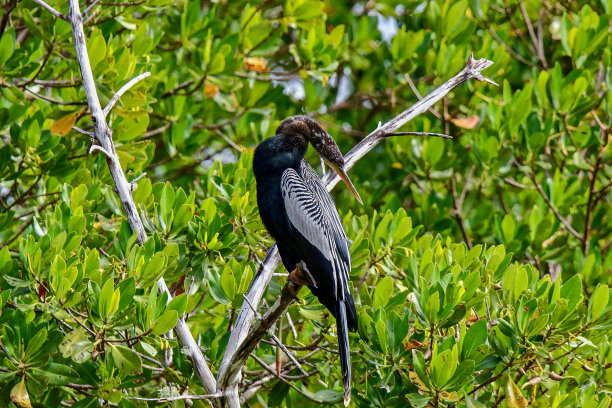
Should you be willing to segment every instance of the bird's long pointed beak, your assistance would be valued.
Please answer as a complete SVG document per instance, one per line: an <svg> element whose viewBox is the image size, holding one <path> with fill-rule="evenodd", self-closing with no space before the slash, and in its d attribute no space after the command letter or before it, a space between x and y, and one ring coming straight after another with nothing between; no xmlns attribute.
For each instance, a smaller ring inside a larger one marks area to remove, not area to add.
<svg viewBox="0 0 612 408"><path fill-rule="evenodd" d="M359 203L363 205L363 202L359 194L352 183L344 169L332 164L328 163L339 176L345 183L358 201Z"/></svg>

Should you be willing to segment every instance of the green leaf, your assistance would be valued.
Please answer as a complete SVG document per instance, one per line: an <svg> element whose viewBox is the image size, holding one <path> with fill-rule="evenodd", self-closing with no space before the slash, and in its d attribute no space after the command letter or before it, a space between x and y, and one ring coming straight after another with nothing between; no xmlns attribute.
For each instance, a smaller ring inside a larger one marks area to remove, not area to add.
<svg viewBox="0 0 612 408"><path fill-rule="evenodd" d="M147 262L142 270L141 276L139 279L141 285L146 286L155 282L163 275L163 270L165 266L166 262L166 254L163 252L156 252L151 258L148 263Z"/></svg>
<svg viewBox="0 0 612 408"><path fill-rule="evenodd" d="M157 335L161 335L166 333L171 330L176 326L179 316L176 310L166 310L160 317L153 325L153 333Z"/></svg>
<svg viewBox="0 0 612 408"><path fill-rule="evenodd" d="M163 219L168 229L171 225L172 221L172 217L173 207L175 196L174 190L170 183L166 182L163 188L160 199L160 212Z"/></svg>
<svg viewBox="0 0 612 408"><path fill-rule="evenodd" d="M78 363L82 363L88 359L89 359L93 350L93 344L89 341L84 328L79 326L78 328L66 334L66 335L58 347L64 358L71 358Z"/></svg>
<svg viewBox="0 0 612 408"><path fill-rule="evenodd" d="M466 396L466 401L465 399L466 404L466 408L486 408L485 405L484 405L475 399L469 396Z"/></svg>
<svg viewBox="0 0 612 408"><path fill-rule="evenodd" d="M510 243L513 239L515 235L515 232L516 224L513 218L509 215L505 215L502 221L502 230L504 238L505 243Z"/></svg>
<svg viewBox="0 0 612 408"><path fill-rule="evenodd" d="M0 66L4 65L9 59L13 53L14 49L15 31L13 27L9 27L2 36L0 40Z"/></svg>
<svg viewBox="0 0 612 408"><path fill-rule="evenodd" d="M319 17L323 14L324 3L319 1L307 1L299 6L292 14L293 17L298 20L307 20Z"/></svg>
<svg viewBox="0 0 612 408"><path fill-rule="evenodd" d="M431 166L433 166L441 159L445 149L446 148L443 139L434 137L429 139L424 143L423 152L423 156L427 162L428 161Z"/></svg>
<svg viewBox="0 0 612 408"><path fill-rule="evenodd" d="M388 350L389 340L389 334L387 328L386 322L382 319L381 319L376 322L375 326L376 334L382 350L385 352Z"/></svg>
<svg viewBox="0 0 612 408"><path fill-rule="evenodd" d="M393 279L387 275L379 281L375 288L374 293L373 300L373 304L374 310L385 306L393 294L394 289L393 286Z"/></svg>
<svg viewBox="0 0 612 408"><path fill-rule="evenodd" d="M138 374L142 372L142 362L140 357L134 351L127 347L121 345L115 344L109 344L107 349L110 349L111 355L115 364L121 372L126 373Z"/></svg>
<svg viewBox="0 0 612 408"><path fill-rule="evenodd" d="M568 299L568 305L567 314L571 313L582 299L582 283L580 275L575 275L562 285L560 294L562 298Z"/></svg>
<svg viewBox="0 0 612 408"><path fill-rule="evenodd" d="M65 385L71 382L79 382L80 376L71 368L65 365L61 364L54 363L50 363L41 368L36 367L31 370L39 375L44 377L49 380L49 385L57 385L55 386Z"/></svg>
<svg viewBox="0 0 612 408"><path fill-rule="evenodd" d="M0 250L0 270L5 271L10 271L9 265L12 263L10 255L8 246L6 246L1 249Z"/></svg>
<svg viewBox="0 0 612 408"><path fill-rule="evenodd" d="M216 53L213 57L208 67L208 74L214 75L223 72L225 68L225 57L224 55L220 53Z"/></svg>
<svg viewBox="0 0 612 408"><path fill-rule="evenodd" d="M25 352L25 362L32 362L36 360L42 352L42 348L44 344L47 339L47 330L44 328L42 328L29 340Z"/></svg>
<svg viewBox="0 0 612 408"><path fill-rule="evenodd" d="M431 326L437 322L437 315L440 305L439 293L437 291L432 293L431 293L426 303L424 312Z"/></svg>
<svg viewBox="0 0 612 408"><path fill-rule="evenodd" d="M99 314L103 319L107 319L111 315L117 310L119 303L119 297L115 296L114 285L114 281L112 277L106 281L101 290L100 295L98 306L98 310Z"/></svg>
<svg viewBox="0 0 612 408"><path fill-rule="evenodd" d="M221 274L220 281L221 287L225 295L229 300L233 300L236 294L236 290L237 286L234 274L229 265L226 265L223 270Z"/></svg>
<svg viewBox="0 0 612 408"><path fill-rule="evenodd" d="M51 282L52 287L57 290L60 284L61 279L64 275L66 271L66 264L64 259L63 259L60 254L56 255L54 260L50 267L49 271L49 275Z"/></svg>
<svg viewBox="0 0 612 408"><path fill-rule="evenodd" d="M607 285L599 284L593 292L589 301L589 320L593 321L600 317L603 312L608 305L609 297L609 289Z"/></svg>
<svg viewBox="0 0 612 408"><path fill-rule="evenodd" d="M175 297L170 301L166 307L166 310L174 310L177 312L178 316L182 316L184 314L187 303L188 297L186 293L181 294Z"/></svg>
<svg viewBox="0 0 612 408"><path fill-rule="evenodd" d="M477 350L478 346L485 343L487 339L487 324L486 319L480 319L473 324L466 333L464 338L461 352L461 356L462 360L468 359L473 352Z"/></svg>

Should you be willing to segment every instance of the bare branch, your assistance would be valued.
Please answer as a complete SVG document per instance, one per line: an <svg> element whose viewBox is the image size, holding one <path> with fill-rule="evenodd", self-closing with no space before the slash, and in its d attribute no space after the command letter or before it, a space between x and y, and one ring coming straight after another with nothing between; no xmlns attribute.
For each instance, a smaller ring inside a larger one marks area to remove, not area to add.
<svg viewBox="0 0 612 408"><path fill-rule="evenodd" d="M522 1L519 1L519 6L523 17L527 26L529 34L533 43L536 53L537 58L539 59L544 69L548 69L547 63L543 54L543 48L540 47L541 42L536 35L532 24L524 4Z"/></svg>
<svg viewBox="0 0 612 408"><path fill-rule="evenodd" d="M308 373L306 372L295 358L275 334L271 330L267 330L267 333L274 342L286 355L296 366L303 374L307 375ZM259 313L251 303L246 295L242 295L248 304L251 309L256 315L258 319L263 319Z"/></svg>
<svg viewBox="0 0 612 408"><path fill-rule="evenodd" d="M83 15L86 15L98 4L100 0L96 0L88 6L83 12Z"/></svg>
<svg viewBox="0 0 612 408"><path fill-rule="evenodd" d="M55 88L75 87L81 84L80 79L70 80L43 80L35 79L33 82L38 85Z"/></svg>
<svg viewBox="0 0 612 408"><path fill-rule="evenodd" d="M59 12L49 5L42 0L34 0L34 2L44 8L56 17L65 20L67 20L67 16Z"/></svg>
<svg viewBox="0 0 612 408"><path fill-rule="evenodd" d="M123 94L140 81L150 76L152 74L149 72L144 72L131 80L126 84L122 87L119 90L111 99L104 109L103 111L105 118Z"/></svg>
<svg viewBox="0 0 612 408"><path fill-rule="evenodd" d="M90 155L91 154L96 151L99 151L105 155L109 160L113 160L115 158L114 157L111 153L107 151L102 147L98 145L92 144L89 150Z"/></svg>
<svg viewBox="0 0 612 408"><path fill-rule="evenodd" d="M171 122L168 122L162 126L158 128L147 132L143 134L143 139L147 139L158 134L163 132L168 129L171 125Z"/></svg>
<svg viewBox="0 0 612 408"><path fill-rule="evenodd" d="M542 197L548 206L553 212L556 217L572 235L582 242L585 238L573 228L570 224L559 212L550 199L543 190L541 185L536 179L534 174L529 171L528 175L534 184L536 189Z"/></svg>
<svg viewBox="0 0 612 408"><path fill-rule="evenodd" d="M48 97L40 94L33 91L29 88L25 86L25 91L37 98L54 104L61 105L72 106L76 105L77 106L84 105L87 104L83 102L67 101L63 101Z"/></svg>
<svg viewBox="0 0 612 408"><path fill-rule="evenodd" d="M178 396L166 397L154 398L150 398L130 396L123 396L123 398L134 400L143 401L151 401L160 403L173 401L190 399L193 400L197 400L212 399L220 397L220 394L214 393L215 394L195 395L189 395L187 394Z"/></svg>
<svg viewBox="0 0 612 408"><path fill-rule="evenodd" d="M447 135L447 134L428 132L392 132L394 133L390 133L383 135L383 137L398 136L408 135L421 136L432 136L439 137L447 139L453 139L453 136Z"/></svg>
<svg viewBox="0 0 612 408"><path fill-rule="evenodd" d="M130 190L133 191L137 186L137 182L141 179L146 176L146 174L148 173L144 172L130 182Z"/></svg>
<svg viewBox="0 0 612 408"><path fill-rule="evenodd" d="M88 136L93 138L94 136L95 138L95 134L92 132L87 131L76 126L73 126L72 129L80 133Z"/></svg>

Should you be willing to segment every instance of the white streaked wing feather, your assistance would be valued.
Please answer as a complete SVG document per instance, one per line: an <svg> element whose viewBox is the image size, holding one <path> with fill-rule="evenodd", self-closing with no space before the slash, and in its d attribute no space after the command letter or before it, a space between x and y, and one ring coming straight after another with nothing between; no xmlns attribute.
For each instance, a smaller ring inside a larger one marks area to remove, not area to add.
<svg viewBox="0 0 612 408"><path fill-rule="evenodd" d="M333 269L333 279L334 293L344 299L348 285L350 265L350 258L346 259L348 255L348 246L343 228L331 197L322 185L313 169L308 165L309 169L304 170L304 165L302 165L303 172L301 177L294 169L287 169L283 174L281 181L281 189L287 214L290 222L313 246L317 247L330 262ZM313 182L311 178L313 174L316 179L313 187ZM305 177L304 172L313 172ZM326 194L322 195L321 187ZM344 248L338 247L343 244Z"/></svg>
<svg viewBox="0 0 612 408"><path fill-rule="evenodd" d="M302 177L316 198L322 203L322 207L329 221L330 230L334 233L334 241L341 259L337 260L336 269L340 271L341 287L348 287L350 268L351 263L348 240L334 202L332 196L321 182L319 177L316 172L304 158L301 163L301 167ZM344 299L344 293L342 290L342 296Z"/></svg>

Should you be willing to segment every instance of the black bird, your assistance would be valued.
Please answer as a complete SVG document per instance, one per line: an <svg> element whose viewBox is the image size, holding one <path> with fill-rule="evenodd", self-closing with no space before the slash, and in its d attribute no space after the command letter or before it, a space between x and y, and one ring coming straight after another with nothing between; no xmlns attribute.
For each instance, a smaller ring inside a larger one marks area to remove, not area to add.
<svg viewBox="0 0 612 408"><path fill-rule="evenodd" d="M293 116L282 122L276 131L276 135L265 140L257 146L254 154L253 169L257 186L257 201L261 218L268 231L276 240L281 259L291 278L299 275L296 271L301 271L310 277L309 282L303 282L336 319L344 390L344 402L347 406L350 400L351 382L350 350L348 340L348 331L356 331L358 324L354 301L349 288L350 257L347 238L332 198L315 171L304 158L309 142L330 167L334 169L361 203L361 199L344 170L344 159L337 145L328 133L316 121L304 116Z"/></svg>

